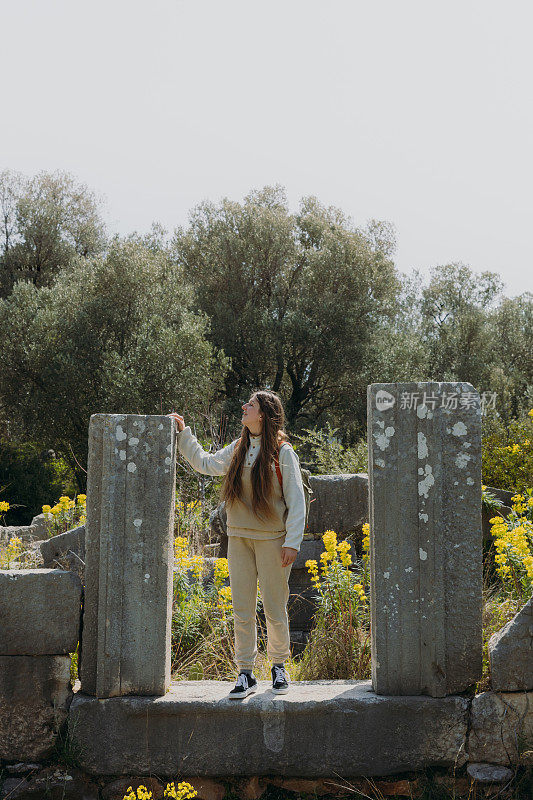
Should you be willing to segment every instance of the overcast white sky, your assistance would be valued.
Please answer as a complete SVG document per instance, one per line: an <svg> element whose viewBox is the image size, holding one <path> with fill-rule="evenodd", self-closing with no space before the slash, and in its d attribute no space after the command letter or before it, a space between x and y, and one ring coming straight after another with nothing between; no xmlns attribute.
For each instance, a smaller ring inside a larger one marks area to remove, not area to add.
<svg viewBox="0 0 533 800"><path fill-rule="evenodd" d="M16 169L30 176L41 170L67 170L106 200L106 220L112 232L147 231L155 220L170 230L187 222L189 209L202 200L241 199L252 189L275 183L285 185L291 209L295 211L302 196L314 193L322 203L339 206L360 226L372 217L395 223L398 238L397 267L404 272L459 261L477 271L492 270L503 276L509 297L533 288L533 216L532 3L524 2L401 0L151 0L0 0L2 86L0 137L0 169Z"/></svg>

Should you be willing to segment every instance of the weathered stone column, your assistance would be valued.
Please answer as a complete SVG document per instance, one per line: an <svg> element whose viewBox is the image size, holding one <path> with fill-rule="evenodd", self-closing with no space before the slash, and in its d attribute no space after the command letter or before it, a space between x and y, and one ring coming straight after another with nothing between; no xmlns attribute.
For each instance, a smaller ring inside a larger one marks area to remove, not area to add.
<svg viewBox="0 0 533 800"><path fill-rule="evenodd" d="M368 388L368 412L372 683L375 693L393 695L427 694L438 697L464 690L482 676L482 540L481 517L481 415L479 395L469 383L427 383L372 384Z"/></svg>
<svg viewBox="0 0 533 800"><path fill-rule="evenodd" d="M80 662L80 676L82 691L102 698L123 695L164 695L170 684L170 649L172 598L173 538L175 496L175 457L176 439L173 420L165 416L94 414L90 419L89 436L86 537L85 592Z"/></svg>

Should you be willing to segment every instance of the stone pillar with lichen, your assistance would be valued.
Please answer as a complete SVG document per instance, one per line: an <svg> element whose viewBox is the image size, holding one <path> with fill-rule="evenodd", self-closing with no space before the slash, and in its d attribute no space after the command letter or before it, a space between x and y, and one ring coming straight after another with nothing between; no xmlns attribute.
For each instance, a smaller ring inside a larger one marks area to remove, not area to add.
<svg viewBox="0 0 533 800"><path fill-rule="evenodd" d="M125 695L164 695L170 684L170 656L171 634L176 451L176 435L173 420L167 416L151 415L95 414L90 417L88 465L84 609L79 671L82 692L102 698Z"/></svg>
<svg viewBox="0 0 533 800"><path fill-rule="evenodd" d="M371 384L368 388L369 504L370 534L372 682L375 693L387 695L428 695L440 697L467 689L482 676L482 540L481 517L481 417L480 396L468 382L428 382L416 383Z"/></svg>

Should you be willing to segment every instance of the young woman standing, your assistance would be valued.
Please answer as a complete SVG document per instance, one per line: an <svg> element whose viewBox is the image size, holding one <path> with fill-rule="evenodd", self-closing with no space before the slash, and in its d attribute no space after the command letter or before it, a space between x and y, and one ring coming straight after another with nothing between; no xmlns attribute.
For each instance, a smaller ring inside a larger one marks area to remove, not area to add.
<svg viewBox="0 0 533 800"><path fill-rule="evenodd" d="M178 427L177 442L179 451L195 470L203 474L226 476L220 492L227 512L228 562L234 619L236 664L239 672L235 688L228 694L232 698L242 698L257 690L257 681L253 673L257 650L256 606L258 579L267 625L267 654L272 663L272 690L276 693L287 693L289 677L283 664L290 656L290 644L287 605L289 594L289 574L303 538L305 523L305 497L299 466L299 459L289 442L284 429L284 411L279 395L267 390L254 392L243 408L241 436L214 454L204 451L182 416L174 412L168 415L175 419ZM283 489L277 475L275 462L279 458Z"/></svg>

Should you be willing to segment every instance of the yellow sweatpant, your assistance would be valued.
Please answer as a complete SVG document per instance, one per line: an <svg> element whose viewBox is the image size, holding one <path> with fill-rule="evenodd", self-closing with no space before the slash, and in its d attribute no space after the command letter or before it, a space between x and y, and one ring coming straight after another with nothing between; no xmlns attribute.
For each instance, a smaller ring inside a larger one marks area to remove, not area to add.
<svg viewBox="0 0 533 800"><path fill-rule="evenodd" d="M231 535L228 538L228 566L234 618L235 642L235 659L238 670L247 669L252 670L257 656L257 627L256 623L257 589L258 579L267 627L267 656L273 662L283 662L290 658L290 642L287 606L289 595L289 577L292 564L282 568L281 551L285 535L275 539L263 540Z"/></svg>

